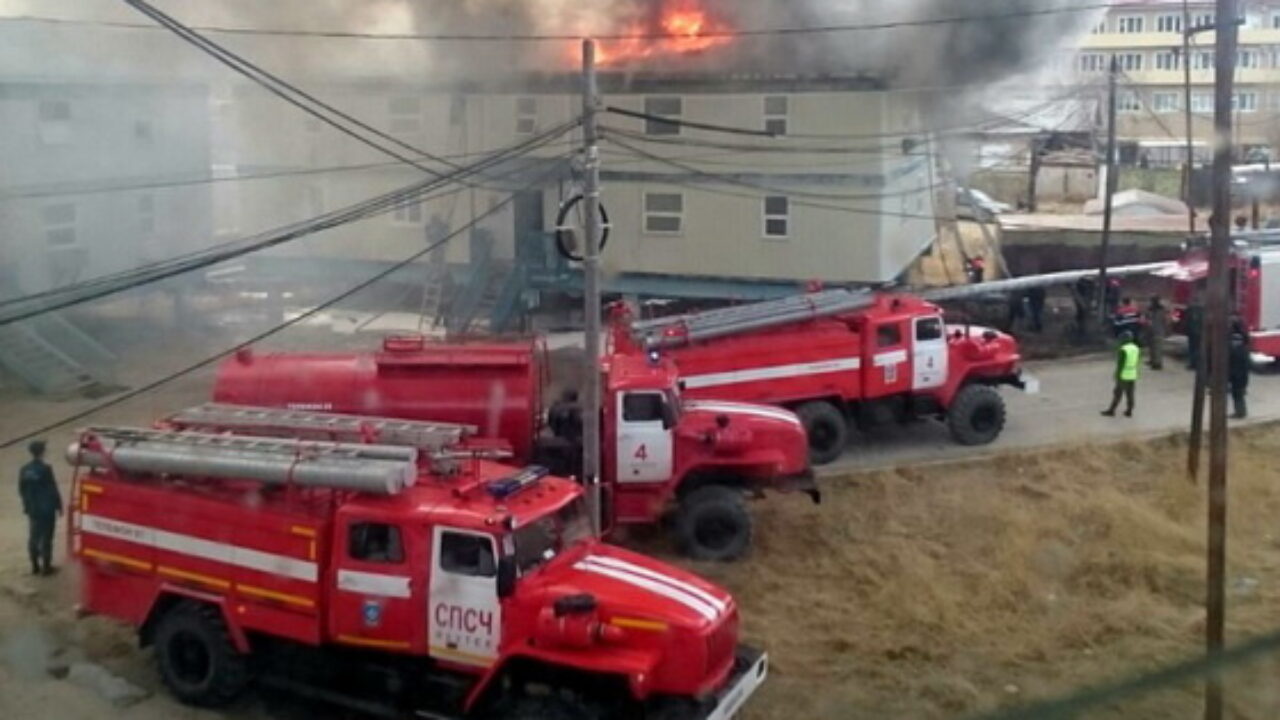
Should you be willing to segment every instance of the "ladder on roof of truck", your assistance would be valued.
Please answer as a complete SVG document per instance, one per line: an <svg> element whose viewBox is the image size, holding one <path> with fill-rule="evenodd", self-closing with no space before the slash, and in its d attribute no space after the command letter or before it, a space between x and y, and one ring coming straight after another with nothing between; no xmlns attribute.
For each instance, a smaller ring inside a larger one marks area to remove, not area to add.
<svg viewBox="0 0 1280 720"><path fill-rule="evenodd" d="M73 464L138 474L156 474L218 479L255 480L268 483L343 489L382 494L394 494L413 484L418 474L418 450L411 447L330 442L263 436L247 436L113 426L86 428L78 442L67 450L67 460Z"/></svg>
<svg viewBox="0 0 1280 720"><path fill-rule="evenodd" d="M673 347L693 342L831 316L867 308L876 302L874 292L867 290L834 289L773 300L651 320L632 322L631 329L633 336L646 347L652 349Z"/></svg>
<svg viewBox="0 0 1280 720"><path fill-rule="evenodd" d="M180 411L168 417L168 421L185 429L255 433L285 432L336 442L355 443L368 442L417 448L433 454L458 444L479 430L476 426L438 422L416 421L290 409L208 403Z"/></svg>

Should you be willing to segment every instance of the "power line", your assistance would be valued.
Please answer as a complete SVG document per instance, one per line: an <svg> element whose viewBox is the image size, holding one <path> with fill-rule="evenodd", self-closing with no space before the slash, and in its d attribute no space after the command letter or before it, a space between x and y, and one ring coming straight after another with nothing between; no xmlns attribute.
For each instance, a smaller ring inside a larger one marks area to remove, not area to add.
<svg viewBox="0 0 1280 720"><path fill-rule="evenodd" d="M929 187L890 193L826 193L779 187L749 181L719 173L706 171L679 161L648 152L606 135L605 140L635 154L661 164L667 165L708 180L776 194L823 200L873 201L913 195L937 189L941 184Z"/></svg>
<svg viewBox="0 0 1280 720"><path fill-rule="evenodd" d="M465 225L427 247L415 252L383 270L296 316L272 327L231 348L219 351L185 367L139 387L43 426L0 442L0 450L9 448L150 392L167 384L211 365L232 354L238 349L264 340L294 326L351 297L409 266L501 210L513 202L519 194L544 182L552 173L548 172L540 176L533 182L518 190Z"/></svg>
<svg viewBox="0 0 1280 720"><path fill-rule="evenodd" d="M361 220L406 206L419 204L426 193L514 157L526 154L566 132L577 124L576 119L559 127L449 175L422 181L344 208L248 238L223 244L214 248L71 286L4 301L0 308L14 308L0 312L0 326L144 285L286 243L304 236Z"/></svg>
<svg viewBox="0 0 1280 720"><path fill-rule="evenodd" d="M92 185L62 189L51 188L12 193L0 193L0 203L17 200L40 199L59 197L104 194L145 190L177 188L210 184L227 183L352 172L403 167L403 162L391 162L339 165L297 169L194 178L183 180L160 181L156 180L131 183ZM503 148L488 148L476 151L443 155L438 157L453 159L462 159L490 154ZM549 143L542 147L555 147L576 144L571 141Z"/></svg>
<svg viewBox="0 0 1280 720"><path fill-rule="evenodd" d="M331 117L333 115L363 131L370 133L412 153L456 169L456 164L408 144L357 118L319 99L206 38L142 0L125 0L125 2L190 44L198 48L273 94L352 138L429 175L440 176L440 172L427 167L400 152L381 145Z"/></svg>
<svg viewBox="0 0 1280 720"><path fill-rule="evenodd" d="M656 41L680 39L688 36L663 32L590 34L584 33L555 33L547 34L525 33L373 33L350 31L230 27L213 25L192 25L191 30L216 34L281 37L375 40L464 42L545 42L580 41L589 37L601 41L649 40ZM907 28L1001 21L1011 19L1077 14L1111 8L1115 3L1091 3L1072 7L1014 10L978 14L854 24L835 24L730 30L705 30L691 37L699 38L741 38L870 32ZM155 29L150 25L118 21L69 19L27 15L9 17L4 20L70 25L86 25L126 29Z"/></svg>

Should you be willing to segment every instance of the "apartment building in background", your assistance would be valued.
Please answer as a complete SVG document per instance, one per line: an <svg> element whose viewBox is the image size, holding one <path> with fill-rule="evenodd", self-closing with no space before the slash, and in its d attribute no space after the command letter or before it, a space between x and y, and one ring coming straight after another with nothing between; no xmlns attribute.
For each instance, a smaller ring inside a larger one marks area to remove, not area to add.
<svg viewBox="0 0 1280 720"><path fill-rule="evenodd" d="M1191 35L1189 53L1184 58L1183 31L1187 27L1182 0L1120 0L1102 15L1074 53L1063 59L1061 71L1076 86L1104 87L1112 56L1120 66L1117 127L1126 163L1171 167L1185 162L1186 118L1185 63L1191 64L1190 95L1196 163L1208 161L1211 151L1214 100L1216 32L1194 30L1214 26L1216 5L1208 0L1189 2ZM1235 94L1235 132L1238 160L1280 159L1280 27L1280 0L1242 0Z"/></svg>

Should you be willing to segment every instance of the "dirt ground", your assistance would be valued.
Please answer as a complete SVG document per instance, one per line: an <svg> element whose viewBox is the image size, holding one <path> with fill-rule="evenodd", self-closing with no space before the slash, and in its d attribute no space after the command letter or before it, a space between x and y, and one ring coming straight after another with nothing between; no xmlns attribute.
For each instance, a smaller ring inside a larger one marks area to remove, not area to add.
<svg viewBox="0 0 1280 720"><path fill-rule="evenodd" d="M773 659L772 677L745 713L749 720L816 718L957 718L1064 693L1087 684L1118 679L1195 654L1202 634L1204 515L1203 489L1191 486L1181 475L1185 447L1171 439L1151 442L1007 454L995 458L856 475L826 483L824 504L814 507L801 497L772 498L756 504L756 547L742 564L694 568L729 587L741 603L746 640L768 649ZM118 718L272 718L296 714L252 699L222 715L181 708L162 693L147 653L137 651L128 630L101 619L74 619L74 569L38 582L25 577L24 528L10 483L21 452L0 452L5 491L0 496L0 717ZM1229 639L1240 640L1280 625L1280 525L1280 426L1239 431L1233 436L1229 580ZM89 657L156 694L129 709L117 710L89 691L49 677L41 669L54 653L64 658ZM1270 658L1228 675L1233 718L1280 717L1280 658ZM1199 686L1191 685L1137 698L1087 717L1199 718ZM207 379L198 376L98 420L144 423L160 412L200 400ZM65 413L9 398L0 429L20 428L36 415ZM639 540L641 549L667 554L661 543ZM54 448L70 436L63 432L50 438Z"/></svg>
<svg viewBox="0 0 1280 720"><path fill-rule="evenodd" d="M1032 452L983 460L873 473L827 484L822 507L787 499L757 504L757 550L741 565L697 568L730 588L741 603L747 639L769 649L774 673L747 715L757 720L806 718L959 717L1067 693L1082 686L1121 679L1193 656L1203 645L1205 492L1184 480L1185 444L1167 439L1153 442ZM1280 427L1241 431L1234 436L1230 499L1228 642L1280 627L1280 469L1274 460L1280 450ZM1280 655L1228 674L1232 718L1280 717ZM1200 718L1199 684L1144 695L1083 717Z"/></svg>

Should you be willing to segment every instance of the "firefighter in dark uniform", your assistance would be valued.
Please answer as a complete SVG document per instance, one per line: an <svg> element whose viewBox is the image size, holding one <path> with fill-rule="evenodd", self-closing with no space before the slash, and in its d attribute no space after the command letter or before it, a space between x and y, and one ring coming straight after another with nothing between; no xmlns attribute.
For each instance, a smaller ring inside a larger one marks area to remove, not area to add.
<svg viewBox="0 0 1280 720"><path fill-rule="evenodd" d="M1233 418L1238 419L1247 419L1247 402L1246 398L1251 370L1251 353L1248 333L1237 319L1233 324L1229 339L1229 357L1228 370L1230 394L1233 402Z"/></svg>
<svg viewBox="0 0 1280 720"><path fill-rule="evenodd" d="M63 512L61 496L51 467L43 461L46 445L44 441L38 439L27 446L33 460L22 467L19 477L19 489L24 513L28 516L29 526L28 549L33 575L51 575L54 571L52 561L53 539L56 520Z"/></svg>

